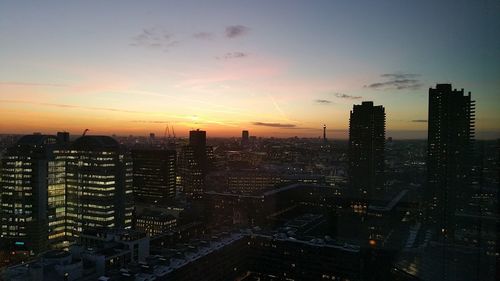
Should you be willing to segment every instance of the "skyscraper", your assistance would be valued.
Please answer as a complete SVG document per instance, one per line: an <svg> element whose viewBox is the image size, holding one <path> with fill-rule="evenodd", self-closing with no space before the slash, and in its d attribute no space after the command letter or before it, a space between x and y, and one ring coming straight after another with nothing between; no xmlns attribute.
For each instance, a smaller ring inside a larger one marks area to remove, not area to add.
<svg viewBox="0 0 500 281"><path fill-rule="evenodd" d="M141 201L149 202L160 201L166 199L171 199L175 197L176 189L176 175L175 171L176 167L176 150L154 149L138 149L132 150L133 168L133 182L135 198Z"/></svg>
<svg viewBox="0 0 500 281"><path fill-rule="evenodd" d="M471 92L464 96L464 90L452 90L452 84L437 84L435 89L429 88L428 137L428 144L427 167L428 178L426 194L428 206L428 216L430 223L436 227L442 242L451 242L455 232L456 222L456 213L466 208L466 201L470 193L472 159L474 132L474 102L471 98Z"/></svg>
<svg viewBox="0 0 500 281"><path fill-rule="evenodd" d="M133 193L132 182L133 178L132 164L129 154L112 138L104 136L82 136L72 144L71 149L67 151L66 179L67 185L67 232L69 236L77 237L86 229L99 227L110 228L128 228L132 227L133 199Z"/></svg>
<svg viewBox="0 0 500 281"><path fill-rule="evenodd" d="M248 145L249 143L249 131L247 130L243 130L242 133L241 145L244 146Z"/></svg>
<svg viewBox="0 0 500 281"><path fill-rule="evenodd" d="M24 246L36 253L43 251L51 247L61 247L65 238L65 162L56 158L56 151L62 144L56 136L36 134L22 137L15 146L9 148L2 161L2 180L0 184L1 205L0 210L1 237L10 241L14 249L18 246Z"/></svg>
<svg viewBox="0 0 500 281"><path fill-rule="evenodd" d="M364 199L372 199L380 195L383 189L384 183L384 159L385 137L385 110L383 106L374 106L372 101L366 101L359 105L354 105L353 109L350 113L349 138L349 176L351 185Z"/></svg>
<svg viewBox="0 0 500 281"><path fill-rule="evenodd" d="M206 131L203 131L198 129L196 130L191 130L189 133L189 145L193 147L195 149L200 151L204 151L206 147Z"/></svg>
<svg viewBox="0 0 500 281"><path fill-rule="evenodd" d="M206 132L198 130L190 130L189 144L183 147L181 151L179 172L181 177L181 183L185 196L192 199L198 199L202 197L204 191L205 179L208 167L208 162L206 140Z"/></svg>

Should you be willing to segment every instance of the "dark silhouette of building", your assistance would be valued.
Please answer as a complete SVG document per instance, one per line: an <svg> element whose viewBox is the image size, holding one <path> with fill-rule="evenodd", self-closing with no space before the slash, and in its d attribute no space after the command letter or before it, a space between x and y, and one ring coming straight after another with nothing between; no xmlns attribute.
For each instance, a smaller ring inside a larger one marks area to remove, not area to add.
<svg viewBox="0 0 500 281"><path fill-rule="evenodd" d="M67 234L77 238L83 231L102 227L107 228L128 229L132 227L133 203L133 189L132 185L133 177L132 162L129 153L120 146L113 138L105 136L82 136L73 143L65 156L67 160L66 169L66 190Z"/></svg>
<svg viewBox="0 0 500 281"><path fill-rule="evenodd" d="M473 182L476 187L481 184L474 179L478 173L473 174L474 158L474 120L475 113L474 102L471 98L471 93L465 94L463 89L459 90L453 89L451 84L437 84L435 89L429 88L428 139L427 162L427 183L425 194L427 224L435 233L434 239L437 250L434 259L439 260L437 268L441 280L458 280L457 273L466 265L471 266L470 272L474 275L476 280L485 280L479 277L489 262L486 256L481 253L483 238L481 232L489 227L485 224L481 226L486 221L480 211L480 203L474 199L476 192L473 187Z"/></svg>
<svg viewBox="0 0 500 281"><path fill-rule="evenodd" d="M189 133L189 145L198 150L203 151L205 150L206 144L206 131L203 131L198 129L196 130L191 130Z"/></svg>
<svg viewBox="0 0 500 281"><path fill-rule="evenodd" d="M323 142L327 143L325 142L327 142L326 131L326 125L323 125Z"/></svg>
<svg viewBox="0 0 500 281"><path fill-rule="evenodd" d="M39 253L52 246L56 247L61 245L65 238L65 162L56 157L57 150L62 144L56 136L36 134L23 136L15 146L8 149L2 160L2 175L0 185L0 223L2 239L8 240L14 251L25 248L34 253Z"/></svg>
<svg viewBox="0 0 500 281"><path fill-rule="evenodd" d="M380 195L383 190L384 182L384 160L385 138L385 110L383 106L374 106L370 100L359 105L354 105L353 109L350 113L349 138L349 176L351 185L363 198L372 199Z"/></svg>
<svg viewBox="0 0 500 281"><path fill-rule="evenodd" d="M247 130L243 130L242 133L241 145L244 146L248 145L249 143L249 131Z"/></svg>
<svg viewBox="0 0 500 281"><path fill-rule="evenodd" d="M440 241L447 243L453 241L457 222L455 213L459 210L465 209L470 192L474 129L474 102L471 98L471 92L464 96L464 90L452 90L452 84L437 84L435 89L429 88L428 137L428 148L427 165L428 179L426 192L428 207L428 217L430 221L438 230Z"/></svg>
<svg viewBox="0 0 500 281"><path fill-rule="evenodd" d="M162 200L175 198L176 190L176 150L154 149L138 149L136 150L132 150L133 170L133 182L135 198L139 201L148 202L157 202Z"/></svg>
<svg viewBox="0 0 500 281"><path fill-rule="evenodd" d="M206 132L198 129L190 131L189 140L189 144L182 148L179 163L180 161L179 173L181 177L181 184L183 191L187 198L194 199L198 199L202 197L204 190L206 176L208 168L208 163L206 139Z"/></svg>

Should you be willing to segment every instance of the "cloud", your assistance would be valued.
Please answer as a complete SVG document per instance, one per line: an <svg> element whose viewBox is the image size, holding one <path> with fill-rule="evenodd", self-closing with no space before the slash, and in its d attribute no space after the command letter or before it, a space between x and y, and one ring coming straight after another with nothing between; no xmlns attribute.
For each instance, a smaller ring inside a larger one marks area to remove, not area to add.
<svg viewBox="0 0 500 281"><path fill-rule="evenodd" d="M387 74L382 74L381 77L384 77L394 79L402 79L415 78L420 76L419 74L403 73L385 73Z"/></svg>
<svg viewBox="0 0 500 281"><path fill-rule="evenodd" d="M248 53L240 52L228 52L221 56L217 56L216 59L221 60L227 60L231 59L244 58L249 56L249 54Z"/></svg>
<svg viewBox="0 0 500 281"><path fill-rule="evenodd" d="M133 120L129 122L136 123L145 123L162 124L169 124L174 122L169 121L153 120Z"/></svg>
<svg viewBox="0 0 500 281"><path fill-rule="evenodd" d="M315 103L322 104L331 104L332 102L332 101L324 99L317 99L316 98Z"/></svg>
<svg viewBox="0 0 500 281"><path fill-rule="evenodd" d="M117 112L132 113L144 113L139 111L125 110L113 108L101 107L95 107L83 106L67 104L51 103L36 102L19 100L0 100L0 102L10 103L25 104L37 105L54 107L63 108L77 108L90 110L103 111Z"/></svg>
<svg viewBox="0 0 500 281"><path fill-rule="evenodd" d="M46 83L41 83L23 82L0 82L0 86L17 86L36 87L69 87L69 86L64 84Z"/></svg>
<svg viewBox="0 0 500 281"><path fill-rule="evenodd" d="M322 126L321 128L303 127L300 127L294 124L286 123L282 123L264 122L253 122L250 124L257 126L270 127L283 129L300 130L318 130L316 131L322 130Z"/></svg>
<svg viewBox="0 0 500 281"><path fill-rule="evenodd" d="M234 25L230 26L227 26L225 30L225 36L228 38L234 38L246 35L250 30L250 28L242 25Z"/></svg>
<svg viewBox="0 0 500 281"><path fill-rule="evenodd" d="M421 88L422 85L419 79L416 78L420 76L419 74L403 73L388 73L380 75L388 81L384 81L376 82L363 87L374 89L387 89L398 90L411 89L413 90Z"/></svg>
<svg viewBox="0 0 500 281"><path fill-rule="evenodd" d="M144 47L165 50L163 51L167 51L171 48L177 46L180 42L174 39L176 37L164 28L156 27L150 28L144 28L141 33L133 37L132 38L132 42L128 45L138 47Z"/></svg>
<svg viewBox="0 0 500 281"><path fill-rule="evenodd" d="M261 122L252 122L252 125L259 126L271 127L280 128L295 128L298 127L294 124L283 123L279 123Z"/></svg>
<svg viewBox="0 0 500 281"><path fill-rule="evenodd" d="M198 32L194 34L193 33L193 37L196 39L203 40L211 40L215 39L215 34L210 32Z"/></svg>
<svg viewBox="0 0 500 281"><path fill-rule="evenodd" d="M346 94L338 93L334 93L333 95L338 98L345 99L351 99L353 100L360 99L363 97L361 96L354 96Z"/></svg>
<svg viewBox="0 0 500 281"><path fill-rule="evenodd" d="M417 119L415 120L411 120L411 122L418 123L426 123L429 121L425 119Z"/></svg>

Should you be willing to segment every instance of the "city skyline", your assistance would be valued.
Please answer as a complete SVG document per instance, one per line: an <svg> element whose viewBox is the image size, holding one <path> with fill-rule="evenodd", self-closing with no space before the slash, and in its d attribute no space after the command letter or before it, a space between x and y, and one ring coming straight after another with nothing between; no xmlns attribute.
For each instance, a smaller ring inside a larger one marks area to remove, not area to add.
<svg viewBox="0 0 500 281"><path fill-rule="evenodd" d="M355 3L323 1L311 3L291 2L239 2L197 3L193 1L151 1L141 3L91 2L65 3L56 1L49 3L2 3L0 11L1 61L0 78L0 133L28 134L34 132L50 134L65 130L77 135L89 128L91 134L148 135L151 131L162 137L166 125L173 125L178 136L186 136L190 129L204 129L212 137L240 136L242 130L249 130L252 136L301 137L321 137L323 124L328 125L327 138L332 139L347 139L349 111L353 104L369 101L385 106L387 114L387 136L402 139L427 138L427 91L439 83L451 83L458 89L471 91L477 102L476 135L478 139L498 138L500 131L500 117L498 113L500 78L500 40L494 33L500 26L500 20L494 16L500 5L492 1L457 3L451 1L408 3L389 1L364 4L366 9L358 10Z"/></svg>

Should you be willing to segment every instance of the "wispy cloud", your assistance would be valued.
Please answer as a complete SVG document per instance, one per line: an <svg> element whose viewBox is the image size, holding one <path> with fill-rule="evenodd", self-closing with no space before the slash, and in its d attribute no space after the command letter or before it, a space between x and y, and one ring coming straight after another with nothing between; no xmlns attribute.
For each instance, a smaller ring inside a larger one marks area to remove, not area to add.
<svg viewBox="0 0 500 281"><path fill-rule="evenodd" d="M388 81L382 81L369 84L363 87L374 89L385 89L400 90L409 89L413 90L421 88L422 84L418 78L420 76L419 74L405 73L388 73L380 75Z"/></svg>
<svg viewBox="0 0 500 281"><path fill-rule="evenodd" d="M228 52L221 56L217 56L216 59L221 60L227 60L240 58L244 58L249 56L249 54L248 53L240 52Z"/></svg>
<svg viewBox="0 0 500 281"><path fill-rule="evenodd" d="M166 51L173 47L177 46L180 42L176 40L174 35L163 28L157 27L150 28L144 28L141 33L133 37L132 38L132 42L128 45L139 47L145 47L159 49Z"/></svg>
<svg viewBox="0 0 500 281"><path fill-rule="evenodd" d="M381 77L386 77L392 79L402 79L415 78L420 76L419 74L405 73L385 73L387 74L382 74Z"/></svg>
<svg viewBox="0 0 500 281"><path fill-rule="evenodd" d="M332 101L324 99L317 99L316 98L315 103L320 104L331 104L332 102Z"/></svg>
<svg viewBox="0 0 500 281"><path fill-rule="evenodd" d="M0 102L9 103L23 104L27 104L45 106L55 107L62 108L75 108L91 110L104 111L116 112L133 113L145 113L143 112L137 111L127 110L112 108L102 107L98 107L82 106L69 104L49 103L38 102L19 100L0 100Z"/></svg>
<svg viewBox="0 0 500 281"><path fill-rule="evenodd" d="M269 127L280 128L296 128L297 126L295 124L283 123L261 122L252 122L252 125L259 126Z"/></svg>
<svg viewBox="0 0 500 281"><path fill-rule="evenodd" d="M429 121L425 119L417 119L415 120L411 120L411 122L418 123L426 123Z"/></svg>
<svg viewBox="0 0 500 281"><path fill-rule="evenodd" d="M141 123L158 124L167 124L174 123L170 121L154 120L133 120L129 122L136 123Z"/></svg>
<svg viewBox="0 0 500 281"><path fill-rule="evenodd" d="M333 95L338 98L344 99L348 99L355 100L360 99L363 97L361 96L356 96L340 93L334 93Z"/></svg>
<svg viewBox="0 0 500 281"><path fill-rule="evenodd" d="M276 128L290 130L303 130L314 131L318 131L322 130L322 128L306 127L299 126L295 124L289 123L284 123L266 122L252 122L251 124L255 126L259 126Z"/></svg>
<svg viewBox="0 0 500 281"><path fill-rule="evenodd" d="M242 25L230 25L232 26L227 26L225 30L225 36L228 38L234 38L243 36L247 34L250 30L250 28Z"/></svg>
<svg viewBox="0 0 500 281"><path fill-rule="evenodd" d="M67 87L70 86L65 84L47 83L42 83L22 82L11 82L8 81L4 82L0 82L0 86L13 86L32 87Z"/></svg>
<svg viewBox="0 0 500 281"><path fill-rule="evenodd" d="M203 40L212 40L216 37L214 33L210 32L198 32L194 34L193 33L193 37L196 39Z"/></svg>

